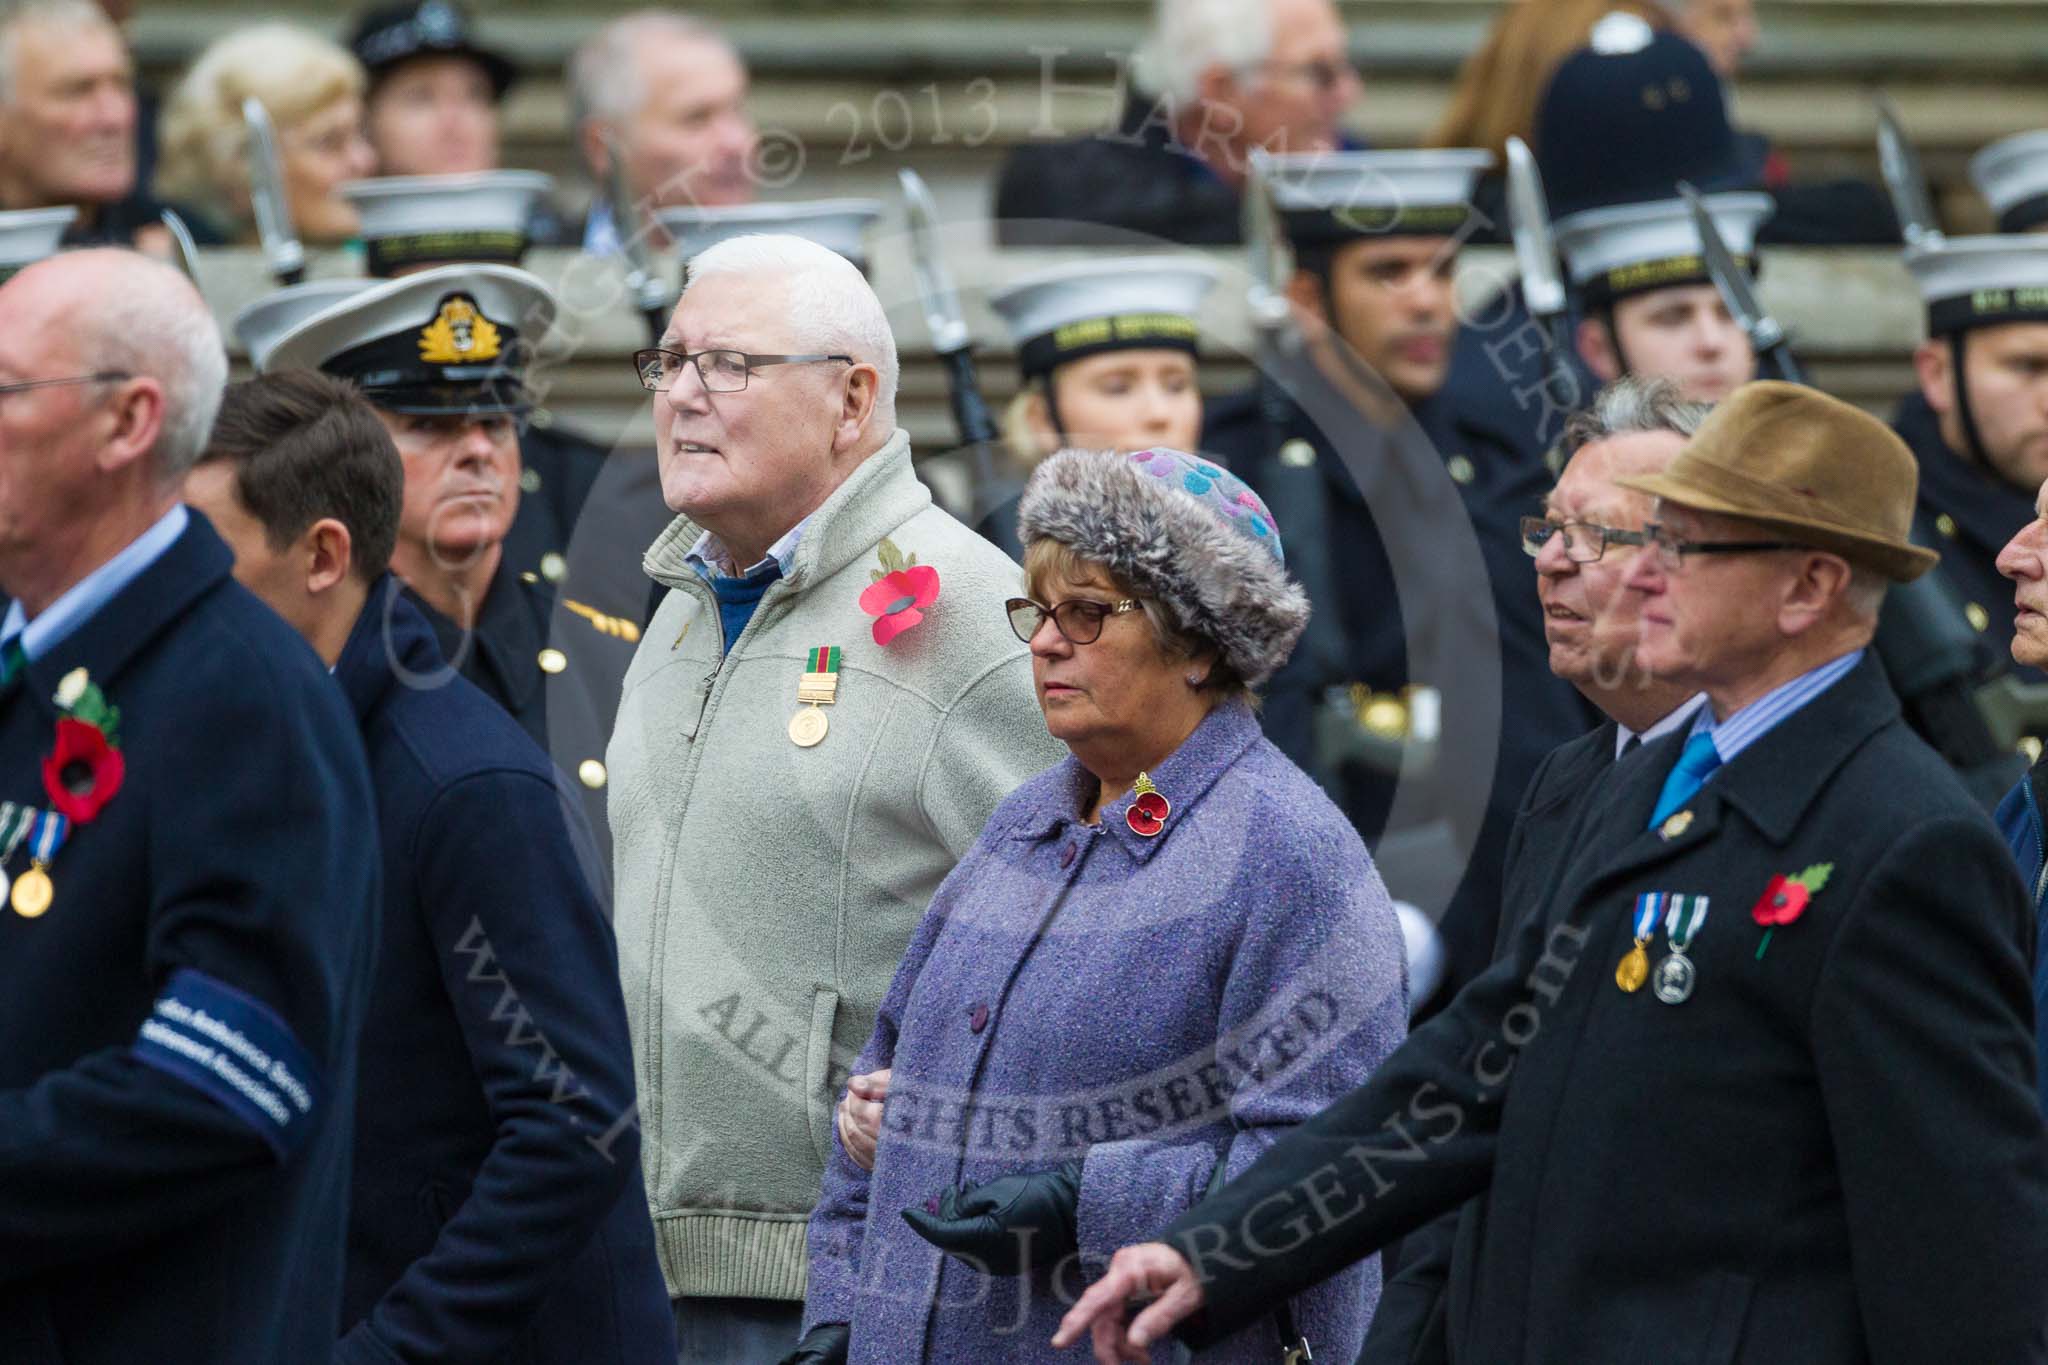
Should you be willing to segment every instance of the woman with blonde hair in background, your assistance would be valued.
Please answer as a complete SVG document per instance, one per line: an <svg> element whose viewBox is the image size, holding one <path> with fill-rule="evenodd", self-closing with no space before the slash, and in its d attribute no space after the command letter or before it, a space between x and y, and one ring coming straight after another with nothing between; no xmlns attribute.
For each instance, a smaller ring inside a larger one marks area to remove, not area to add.
<svg viewBox="0 0 2048 1365"><path fill-rule="evenodd" d="M359 225L355 209L337 192L340 184L368 176L374 171L374 156L363 129L366 77L360 64L346 50L313 32L284 23L268 23L234 31L208 46L181 80L162 111L157 191L163 197L194 205L226 239L249 244L256 240L248 161L248 135L242 111L246 97L260 100L275 127L286 207L301 239L310 244L336 244L354 237Z"/></svg>

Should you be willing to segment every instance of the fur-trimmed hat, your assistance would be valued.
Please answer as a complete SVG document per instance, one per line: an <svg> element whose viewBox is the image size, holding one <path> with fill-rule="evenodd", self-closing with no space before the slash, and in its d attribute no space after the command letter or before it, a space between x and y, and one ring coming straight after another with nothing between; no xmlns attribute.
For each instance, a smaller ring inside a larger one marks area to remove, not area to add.
<svg viewBox="0 0 2048 1365"><path fill-rule="evenodd" d="M1036 468L1019 504L1019 530L1026 545L1045 538L1061 543L1140 593L1162 602L1179 628L1213 644L1232 671L1250 687L1262 685L1286 660L1307 622L1309 606L1305 592L1287 577L1279 531L1262 501L1240 480L1216 464L1179 451L1153 448L1128 455L1069 449L1049 457Z"/></svg>

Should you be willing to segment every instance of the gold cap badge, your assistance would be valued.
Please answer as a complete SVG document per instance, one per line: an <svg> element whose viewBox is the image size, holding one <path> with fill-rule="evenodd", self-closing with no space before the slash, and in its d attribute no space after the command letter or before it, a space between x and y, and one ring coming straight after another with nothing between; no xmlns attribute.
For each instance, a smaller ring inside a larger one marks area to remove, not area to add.
<svg viewBox="0 0 2048 1365"><path fill-rule="evenodd" d="M421 361L433 364L450 365L493 360L500 355L500 337L498 327L485 317L468 296L456 294L444 301L435 319L422 330L418 342Z"/></svg>

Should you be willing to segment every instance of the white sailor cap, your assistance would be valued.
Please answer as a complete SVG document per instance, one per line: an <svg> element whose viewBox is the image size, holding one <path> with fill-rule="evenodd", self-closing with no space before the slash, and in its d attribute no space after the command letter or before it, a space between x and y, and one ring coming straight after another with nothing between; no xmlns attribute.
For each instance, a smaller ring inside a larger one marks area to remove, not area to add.
<svg viewBox="0 0 2048 1365"><path fill-rule="evenodd" d="M1686 201L1676 198L1586 210L1560 219L1554 226L1557 247L1586 306L1597 308L1633 294L1677 286L1710 283L1700 238ZM1724 244L1740 264L1755 273L1754 248L1759 228L1776 210L1770 195L1748 191L1704 195L1704 204Z"/></svg>
<svg viewBox="0 0 2048 1365"><path fill-rule="evenodd" d="M1944 239L1941 243L1910 248L1904 258L1926 304L1929 335L1952 334L1979 327L2015 322L2048 322L2048 235L2012 234Z"/></svg>
<svg viewBox="0 0 2048 1365"><path fill-rule="evenodd" d="M718 242L747 234L788 234L807 239L844 257L865 273L868 266L864 235L882 217L883 205L879 200L853 198L715 207L686 207L658 209L656 217L664 231L674 240L685 263Z"/></svg>
<svg viewBox="0 0 2048 1365"><path fill-rule="evenodd" d="M369 275L388 278L406 270L436 265L477 262L516 265L529 245L528 224L539 201L553 191L554 180L545 174L523 171L495 171L478 173L387 177L344 183L339 191L359 213Z"/></svg>
<svg viewBox="0 0 2048 1365"><path fill-rule="evenodd" d="M1333 245L1362 236L1455 236L1470 218L1476 182L1492 163L1492 154L1477 148L1270 154L1253 151L1291 242L1302 245Z"/></svg>
<svg viewBox="0 0 2048 1365"><path fill-rule="evenodd" d="M552 323L557 305L553 292L537 277L513 267L486 264L445 266L370 285L299 321L271 342L266 369L309 367L355 382L375 406L396 413L431 414L518 413L529 407L524 374L538 340Z"/></svg>
<svg viewBox="0 0 2048 1365"><path fill-rule="evenodd" d="M1219 275L1216 265L1198 258L1133 257L1073 263L1023 276L987 300L1006 324L1017 345L1021 370L1027 379L1048 374L1058 365L1109 350L1168 348L1197 353L1200 308Z"/></svg>
<svg viewBox="0 0 2048 1365"><path fill-rule="evenodd" d="M25 267L54 254L59 250L63 235L78 215L75 207L60 207L0 212L0 281Z"/></svg>
<svg viewBox="0 0 2048 1365"><path fill-rule="evenodd" d="M2016 134L1988 145L1973 157L1969 166L1970 179L1990 205L2001 232L2018 233L2048 226L2048 129Z"/></svg>
<svg viewBox="0 0 2048 1365"><path fill-rule="evenodd" d="M359 277L318 279L281 288L245 306L232 319L231 330L257 372L264 372L275 341L301 322L341 300L372 286L376 282Z"/></svg>

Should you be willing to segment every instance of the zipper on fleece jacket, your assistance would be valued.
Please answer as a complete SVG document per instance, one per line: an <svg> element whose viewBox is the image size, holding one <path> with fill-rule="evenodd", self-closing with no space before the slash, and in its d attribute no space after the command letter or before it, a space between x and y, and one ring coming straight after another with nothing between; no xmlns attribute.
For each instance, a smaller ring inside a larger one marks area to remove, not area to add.
<svg viewBox="0 0 2048 1365"><path fill-rule="evenodd" d="M691 571L687 582L673 585L674 590L690 592L719 626L722 649L715 667L698 680L696 687L707 694L698 718L696 734L689 746L679 788L687 797L664 814L660 865L666 874L660 888L651 926L650 960L657 983L665 979L662 967L666 960L666 926L672 906L671 891L688 794L692 793L705 748L705 736L728 682L722 666L754 633L766 615L790 591L787 578L771 583L739 638L726 648L715 595L703 579ZM640 1095L640 1107L654 1135L657 1155L653 1177L657 1183L666 1179L668 1155L660 1136L666 1117L665 1097L659 1094ZM657 1019L666 1007L665 990L654 1013ZM658 1029L648 1046L661 1047Z"/></svg>

